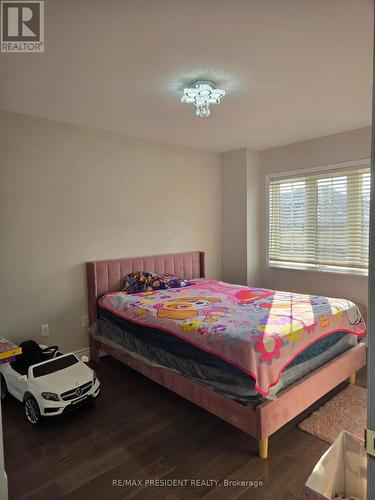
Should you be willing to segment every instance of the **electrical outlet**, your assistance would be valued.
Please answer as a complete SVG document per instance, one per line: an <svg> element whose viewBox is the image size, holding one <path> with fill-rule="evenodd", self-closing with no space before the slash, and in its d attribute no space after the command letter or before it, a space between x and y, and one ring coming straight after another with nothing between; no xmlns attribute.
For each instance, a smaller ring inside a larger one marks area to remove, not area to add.
<svg viewBox="0 0 375 500"><path fill-rule="evenodd" d="M89 320L88 315L82 315L82 328L88 328L89 324Z"/></svg>
<svg viewBox="0 0 375 500"><path fill-rule="evenodd" d="M49 326L48 324L42 324L41 327L41 335L42 337L46 337L50 335Z"/></svg>

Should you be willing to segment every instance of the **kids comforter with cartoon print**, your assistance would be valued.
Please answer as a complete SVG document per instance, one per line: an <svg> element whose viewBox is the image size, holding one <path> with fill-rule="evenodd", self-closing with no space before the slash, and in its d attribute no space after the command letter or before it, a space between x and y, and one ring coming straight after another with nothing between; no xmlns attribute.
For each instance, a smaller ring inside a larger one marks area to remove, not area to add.
<svg viewBox="0 0 375 500"><path fill-rule="evenodd" d="M343 332L359 336L366 335L366 326L356 305L348 300L246 287L213 280L202 279L187 287L134 294L123 292L112 292L105 295L98 301L98 306L130 322L143 327L152 335L157 335L157 330L161 330L173 335L186 342L237 367L255 380L255 388L262 396L267 396L271 387L277 384L282 371L301 353L320 339L337 332Z"/></svg>

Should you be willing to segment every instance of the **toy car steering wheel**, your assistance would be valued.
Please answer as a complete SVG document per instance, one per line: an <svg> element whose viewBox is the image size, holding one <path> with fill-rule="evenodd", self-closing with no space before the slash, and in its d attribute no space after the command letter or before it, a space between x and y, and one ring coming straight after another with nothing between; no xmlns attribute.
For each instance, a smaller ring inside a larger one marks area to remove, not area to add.
<svg viewBox="0 0 375 500"><path fill-rule="evenodd" d="M43 349L42 350L43 355L49 356L50 358L54 357L54 356L58 350L58 346L49 346Z"/></svg>

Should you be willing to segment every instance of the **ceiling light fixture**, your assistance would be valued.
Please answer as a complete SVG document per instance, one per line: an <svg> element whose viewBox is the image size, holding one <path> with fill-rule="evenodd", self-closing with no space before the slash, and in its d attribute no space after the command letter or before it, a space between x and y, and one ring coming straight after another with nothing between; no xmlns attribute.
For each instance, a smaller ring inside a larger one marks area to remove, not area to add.
<svg viewBox="0 0 375 500"><path fill-rule="evenodd" d="M184 94L181 99L181 102L186 103L193 103L196 107L196 115L200 117L208 117L210 114L210 104L220 103L220 99L225 95L225 91L221 89L216 88L216 84L212 81L206 80L199 80L191 83L189 87L184 89Z"/></svg>

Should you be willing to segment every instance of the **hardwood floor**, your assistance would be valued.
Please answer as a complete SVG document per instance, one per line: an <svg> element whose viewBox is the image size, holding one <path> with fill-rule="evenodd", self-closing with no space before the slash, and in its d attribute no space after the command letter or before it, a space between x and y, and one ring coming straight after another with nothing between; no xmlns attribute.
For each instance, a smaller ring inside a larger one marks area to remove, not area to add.
<svg viewBox="0 0 375 500"><path fill-rule="evenodd" d="M303 486L313 467L328 445L299 430L293 421L270 438L270 455L268 461L257 458L257 442L242 432L131 370L107 356L95 367L102 385L102 392L95 404L58 419L47 420L35 428L25 421L21 404L12 398L3 404L5 459L9 482L10 500L23 499L54 500L59 498L84 500L93 498L97 500L130 498L139 499L233 499L242 498L292 500L303 499ZM173 485L173 480L196 480L187 486ZM146 481L162 481L173 486L149 486ZM255 488L248 481L263 481L263 485ZM134 485L124 487L124 480L134 481ZM364 386L365 374L361 373L359 383ZM235 481L247 481L243 486Z"/></svg>

